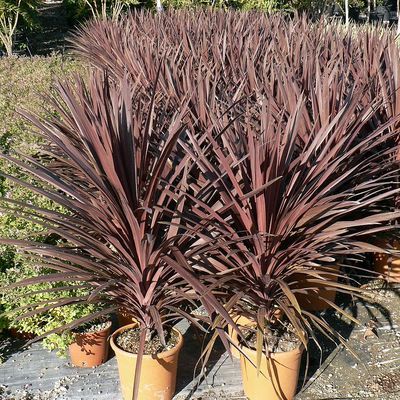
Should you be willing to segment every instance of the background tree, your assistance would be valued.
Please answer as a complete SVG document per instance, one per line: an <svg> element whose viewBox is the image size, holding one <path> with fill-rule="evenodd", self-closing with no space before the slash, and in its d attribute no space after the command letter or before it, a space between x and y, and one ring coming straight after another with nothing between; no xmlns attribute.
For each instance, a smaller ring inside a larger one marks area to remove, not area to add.
<svg viewBox="0 0 400 400"><path fill-rule="evenodd" d="M0 38L2 45L3 45L8 56L12 56L14 37L19 20L20 14L20 8L21 0L17 0L19 1L15 4L6 2L2 2L0 5Z"/></svg>
<svg viewBox="0 0 400 400"><path fill-rule="evenodd" d="M4 48L7 55L12 56L15 39L15 37L18 27L23 24L28 27L31 28L35 26L37 22L37 11L38 7L41 2L40 0L0 0L0 45Z"/></svg>

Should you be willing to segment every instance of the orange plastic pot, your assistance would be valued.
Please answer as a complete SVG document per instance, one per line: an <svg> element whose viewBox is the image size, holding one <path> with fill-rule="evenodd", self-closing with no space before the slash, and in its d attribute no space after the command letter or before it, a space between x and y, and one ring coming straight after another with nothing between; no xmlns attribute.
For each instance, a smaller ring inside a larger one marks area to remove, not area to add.
<svg viewBox="0 0 400 400"><path fill-rule="evenodd" d="M239 326L248 326L254 323L251 320L244 316L238 316L232 316L233 321ZM239 345L238 337L236 333L230 325L228 325L228 334L234 344L237 346ZM235 346L231 345L230 347L231 351L233 357L239 359L240 357L240 352Z"/></svg>
<svg viewBox="0 0 400 400"><path fill-rule="evenodd" d="M233 320L239 327L243 327L250 326L254 324L254 322L248 318L244 316L238 315L235 316L231 315L231 316ZM233 335L234 331L233 329L229 324L228 327L228 334L231 339L236 346L240 345L239 344L237 334ZM240 352L237 347L231 344L230 349L231 349L231 353L234 358L239 359L240 357ZM273 315L275 320L277 321L281 319L283 315L282 310L277 308Z"/></svg>
<svg viewBox="0 0 400 400"><path fill-rule="evenodd" d="M374 263L375 271L383 278L392 283L400 283L400 258L396 258L388 254L382 253L374 253ZM400 250L400 243L396 241L392 247L396 250Z"/></svg>
<svg viewBox="0 0 400 400"><path fill-rule="evenodd" d="M89 368L101 365L102 364L107 361L108 357L109 347L108 339L110 334L111 325L104 330L92 333L75 333L75 340L69 347L69 351L72 365L78 367L85 367Z"/></svg>
<svg viewBox="0 0 400 400"><path fill-rule="evenodd" d="M119 326L122 327L136 322L136 318L131 314L127 311L123 309L119 309L117 314L118 322Z"/></svg>
<svg viewBox="0 0 400 400"><path fill-rule="evenodd" d="M141 400L168 400L172 399L175 392L177 371L179 354L183 344L183 338L180 332L174 329L179 336L179 340L177 344L173 349L154 355L144 355L142 365L140 377L138 398ZM135 369L136 367L137 355L132 353L127 352L118 347L115 342L116 337L124 331L137 326L137 324L133 323L115 331L111 338L111 346L116 355L117 359L122 395L124 400L131 400L133 395Z"/></svg>
<svg viewBox="0 0 400 400"><path fill-rule="evenodd" d="M303 289L307 290L307 293L294 293L301 309L308 311L323 311L330 307L329 303L326 301L335 302L337 292L334 287L327 288L323 283L316 283L309 281L315 278L309 278L304 274L293 274L293 279L298 280L297 284L290 286L294 289ZM325 273L317 268L314 270L322 277L324 277L331 282L338 282L338 276L332 276L333 270L339 271L339 266L329 266L330 271Z"/></svg>
<svg viewBox="0 0 400 400"><path fill-rule="evenodd" d="M246 396L250 400L293 400L295 396L298 382L302 354L304 350L303 344L290 352L272 353L269 357L263 356L261 362L259 374L255 366L257 362L257 352L245 346L240 346L243 352L240 356L240 360L244 391ZM245 354L252 362L252 363L243 355Z"/></svg>

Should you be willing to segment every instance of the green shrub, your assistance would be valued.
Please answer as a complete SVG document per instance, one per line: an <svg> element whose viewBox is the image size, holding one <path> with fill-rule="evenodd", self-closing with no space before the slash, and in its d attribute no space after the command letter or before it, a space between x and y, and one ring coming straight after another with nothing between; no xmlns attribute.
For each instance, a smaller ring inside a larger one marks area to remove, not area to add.
<svg viewBox="0 0 400 400"><path fill-rule="evenodd" d="M244 10L262 10L270 12L276 11L293 10L298 9L303 10L311 7L313 0L291 0L289 1L281 0L197 0L162 0L162 4L164 8L180 9L181 8L207 7L224 8L232 8ZM69 22L72 25L91 17L90 7L88 5L88 0L64 0L64 2ZM136 6L155 9L156 1L150 0L121 0L128 7ZM108 10L115 4L115 0L106 0L107 4ZM100 7L101 0L97 0L98 7Z"/></svg>
<svg viewBox="0 0 400 400"><path fill-rule="evenodd" d="M18 109L25 109L35 111L41 110L41 115L46 114L42 108L44 103L43 94L49 91L50 85L55 74L63 76L68 75L83 68L77 62L57 57L50 58L30 58L0 59L0 147L2 151L28 151L30 155L35 155L39 140L25 121L18 113ZM37 225L0 214L0 237L18 238L36 235L42 231ZM9 180L2 178L0 182L0 196L12 198L16 200L27 200L39 206L50 206L49 201L23 188ZM17 169L4 161L0 161L0 170L7 175L17 173Z"/></svg>
<svg viewBox="0 0 400 400"><path fill-rule="evenodd" d="M222 0L218 0L213 3L211 0L163 0L162 5L166 8L172 8L176 9L183 8L189 8L203 6L209 6L213 5L216 7L222 7L226 5L226 4L227 3ZM154 8L154 4L150 4L153 6Z"/></svg>
<svg viewBox="0 0 400 400"><path fill-rule="evenodd" d="M57 56L46 58L4 58L0 60L0 147L2 151L28 151L29 154L34 155L39 142L32 129L17 112L17 109L27 109L44 114L43 106L44 102L43 94L48 93L54 75L67 76L78 71L83 71L83 65L75 61ZM0 245L0 287L17 278L34 276L37 272L34 267L30 265L29 260L23 259L10 247ZM6 213L0 213L0 237L16 239L27 238L38 239L42 241L49 240L48 236L39 225L11 215ZM0 181L0 196L22 201L28 201L40 207L62 210L48 200L22 187L3 177ZM0 317L0 330L11 326L18 330L35 333L33 326L37 323L45 329L46 319L26 321L14 321L8 317ZM6 174L24 176L17 168L4 161L0 161L0 171ZM7 311L23 302L0 297L0 309Z"/></svg>
<svg viewBox="0 0 400 400"><path fill-rule="evenodd" d="M47 327L51 329L57 328L68 323L70 323L95 312L100 308L96 305L92 304L86 304L82 305L70 305L53 310L50 316L48 316ZM58 356L64 358L67 354L68 346L74 341L74 337L71 331L67 330L57 334L52 334L43 339L42 346L48 350L55 351Z"/></svg>
<svg viewBox="0 0 400 400"><path fill-rule="evenodd" d="M18 322L14 319L23 313L18 308L39 302L52 300L54 296L47 294L38 293L25 297L26 294L32 291L40 291L44 289L57 286L54 284L42 284L40 285L35 285L29 290L22 288L16 288L11 291L0 293L0 301L4 313L3 318L3 326L16 329L18 331L40 335L46 331L53 321L52 313L48 313L24 319ZM5 287L22 279L35 277L39 274L39 270L27 260L22 258L18 253L15 253L12 261L15 267L8 267L4 272L0 274L0 286ZM68 295L68 292L63 292L62 295Z"/></svg>
<svg viewBox="0 0 400 400"><path fill-rule="evenodd" d="M50 310L50 311L17 321L14 319L26 312L34 309L35 307L22 308L39 302L43 303L39 307L44 307L57 298L77 296L86 294L83 289L71 290L62 290L55 292L41 292L47 289L63 288L66 285L75 283L67 283L51 283L33 285L31 288L16 288L11 291L0 294L0 303L4 314L0 321L0 327L14 328L19 331L33 334L38 336L97 311L98 306L93 304L75 304ZM10 254L15 267L9 268L0 275L0 286L6 286L22 279L35 277L39 274L39 270L28 260L23 257L18 253ZM50 350L57 350L57 355L65 357L69 345L73 340L72 334L67 330L59 334L54 334L50 335L43 340L43 347Z"/></svg>
<svg viewBox="0 0 400 400"><path fill-rule="evenodd" d="M230 8L246 11L253 10L260 10L268 12L283 11L287 11L291 12L296 11L306 11L312 12L316 10L320 10L334 3L329 1L322 4L317 0L161 0L163 7L167 9L169 8L173 9L203 7ZM102 0L63 0L66 8L69 22L72 25L91 17L91 12L88 3L96 2L98 9L100 9ZM130 7L134 6L155 9L156 5L156 0L121 0L121 2ZM367 2L364 0L349 0L350 9L367 9ZM108 12L118 0L103 0L107 2ZM381 4L385 0L377 0L377 4Z"/></svg>
<svg viewBox="0 0 400 400"><path fill-rule="evenodd" d="M279 0L232 0L232 5L237 8L244 10L263 10L269 12L283 10L287 8L288 4Z"/></svg>
<svg viewBox="0 0 400 400"><path fill-rule="evenodd" d="M161 2L165 8L182 8L204 6L212 6L218 8L226 8L231 7L236 9L247 10L263 10L272 12L273 11L282 10L286 9L286 2L279 0L227 0L229 1L222 0L218 0L214 1L210 0L165 0Z"/></svg>
<svg viewBox="0 0 400 400"><path fill-rule="evenodd" d="M30 127L18 113L18 109L32 110L43 115L47 112L43 109L44 100L43 95L49 91L54 75L66 76L83 69L82 65L74 61L60 57L51 57L47 58L32 58L0 59L0 147L2 151L21 152L27 152L31 155L35 155L39 140ZM15 238L30 238L42 234L42 228L36 224L1 213L0 218L0 237ZM28 201L41 207L54 207L48 200L22 187L3 177L0 181L0 196L17 200ZM11 175L23 175L16 167L5 161L0 161L0 169L3 173ZM0 249L0 260L2 252Z"/></svg>
<svg viewBox="0 0 400 400"><path fill-rule="evenodd" d="M145 1L137 0L63 0L64 6L67 14L67 18L70 25L74 25L87 19L94 16L91 7L91 5L95 11L96 7L99 13L102 7L102 3L105 2L107 11L108 14L112 14L112 9L120 4L125 8L129 8L133 6L147 6L151 5L151 2L144 0Z"/></svg>
<svg viewBox="0 0 400 400"><path fill-rule="evenodd" d="M82 21L90 16L90 11L85 0L63 0L63 1L67 15L68 21L70 25L74 25L76 23L80 21Z"/></svg>
<svg viewBox="0 0 400 400"><path fill-rule="evenodd" d="M42 1L40 0L26 0L22 1L16 0L0 0L0 8L1 12L4 12L13 10L15 13L18 12L20 16L19 23L25 27L32 28L36 26L38 22L37 18L38 16L38 8Z"/></svg>

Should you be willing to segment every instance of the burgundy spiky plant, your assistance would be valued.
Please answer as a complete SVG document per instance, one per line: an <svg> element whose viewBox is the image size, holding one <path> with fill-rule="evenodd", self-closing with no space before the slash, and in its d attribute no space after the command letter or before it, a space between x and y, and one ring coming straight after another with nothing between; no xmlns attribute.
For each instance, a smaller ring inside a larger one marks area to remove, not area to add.
<svg viewBox="0 0 400 400"><path fill-rule="evenodd" d="M332 64L341 71L342 84L349 88L356 79L369 84L367 101L372 101L376 95L384 96L384 101L377 115L378 119L384 115L393 116L398 107L396 99L399 95L398 72L399 57L393 32L371 28L361 29L356 33L341 30L339 26L322 21L310 24L306 17L284 18L279 15L273 16L257 13L179 11L154 15L144 12L138 12L127 15L119 21L90 22L71 37L70 41L76 53L100 69L108 67L113 75L120 77L127 73L149 86L157 73L158 60L163 59L167 60L160 78L159 89L181 97L196 90L193 80L187 80L187 70L192 71L201 68L207 78L219 83L206 95L229 93L233 101L244 95L251 96L258 93L273 97L279 107L276 112L295 106L275 85L279 80L284 79L305 91L308 98L316 95L315 78L317 74L324 74L327 79L331 79L327 72L332 71ZM332 95L332 91L320 95Z"/></svg>
<svg viewBox="0 0 400 400"><path fill-rule="evenodd" d="M43 188L28 186L66 207L68 215L27 207L17 212L36 219L70 242L62 248L17 242L58 273L20 283L24 285L47 279L82 281L95 289L85 298L63 299L51 306L107 298L134 312L143 327L163 335L163 324L179 314L179 304L197 291L209 314L218 310L224 320L233 323L214 295L218 295L227 307L248 315L262 331L272 318L276 307L282 309L305 343L304 330L321 329L341 339L322 319L300 308L295 294L314 291L317 285L363 296L361 290L334 281L341 273L328 266L341 264L340 257L378 250L371 242L377 233L393 228L387 224L399 215L388 210L387 203L400 191L392 186L399 176L392 155L397 152L398 115L384 110L390 98L382 89L394 75L380 61L369 62L360 48L390 40L390 36L355 36L298 18L291 20L254 13L203 13L184 12L154 16L144 13L130 15L117 22L100 22L88 26L74 38L76 48L100 70L107 69L111 79L96 73L87 87L78 80L76 91L69 85L57 86L62 100L54 104L61 118L43 122L30 118L50 144L46 151L51 161L3 156L46 183ZM218 317L213 323L224 342L228 339L220 332L224 322ZM299 274L310 286L298 288ZM379 57L389 59L385 49ZM364 71L360 66L372 65Z"/></svg>
<svg viewBox="0 0 400 400"><path fill-rule="evenodd" d="M399 117L391 119L376 129L367 129L370 120L375 114L376 102L364 107L365 88L361 88L349 95L346 101L335 113L329 111L330 120L317 129L314 123L306 136L302 128L310 117L305 96L299 96L295 110L288 115L275 115L271 99L265 98L258 104L246 100L228 111L224 110L213 119L214 123L200 139L192 135L190 144L180 142L200 167L208 181L202 190L214 192L219 200L214 202L213 212L215 220L221 221L221 235L209 256L215 261L200 266L201 271L213 265L210 276L224 276L228 283L223 284L231 291L233 309L252 320L261 332L272 322L277 308L282 310L306 347L305 332L321 330L345 343L342 337L320 317L303 309L296 298L297 294L311 294L320 287L362 297L366 295L361 289L336 281L344 273L331 266L341 266L343 256L361 257L365 253L379 250L371 241L377 233L392 229L389 223L399 217L400 212L387 210L384 200L392 198L400 190L391 188L398 175L398 165L388 155L396 153L398 147L393 140L398 134L396 127ZM359 322L328 299L328 304L352 320ZM268 345L260 334L256 343L259 350ZM322 78L316 82L322 87L330 83ZM203 205L198 205L191 211L203 213ZM295 92L287 92L287 96L295 96ZM193 260L193 265L199 265L198 260Z"/></svg>
<svg viewBox="0 0 400 400"><path fill-rule="evenodd" d="M188 130L191 138L193 160L201 166L203 175L200 186L208 180L210 184L195 190L203 196L208 191L207 202L191 211L202 216L213 212L213 221L219 221L221 238L233 235L232 240L242 240L256 234L256 239L239 246L242 252L251 251L242 259L238 256L231 268L252 265L253 280L242 286L257 287L256 278L271 285L288 298L280 285L270 279L268 269L274 270L278 262L276 252L282 252L284 266L279 267L285 286L297 269L306 267L309 275L310 291L316 290L312 286L330 275L335 281L339 272L328 268L325 278L307 267L311 264L319 265L328 260L338 263L343 254L379 250L372 244L379 234L389 229L388 221L394 221L393 200L397 192L393 185L397 179L392 153L397 151L397 74L398 56L393 34L370 30L357 34L343 31L334 24L326 26L325 22L312 24L305 18L284 19L280 16L268 17L260 13L177 12L154 17L145 13L134 13L115 23L88 24L71 39L76 52L99 68L109 67L117 78L127 73L147 86L156 72L154 65L164 57L169 61L163 66L161 92L174 93L177 102L182 95L190 94ZM182 146L190 153L190 146L182 141ZM304 225L301 230L297 225L300 219ZM227 262L225 257L214 265ZM338 290L352 291L351 286ZM308 240L317 240L312 247ZM306 192L307 184L314 186Z"/></svg>
<svg viewBox="0 0 400 400"><path fill-rule="evenodd" d="M35 126L45 142L41 157L2 154L3 158L17 165L28 175L38 181L37 185L3 174L2 175L48 198L64 208L65 213L42 209L5 198L8 205L2 209L36 222L63 239L65 244L58 246L33 242L2 239L2 243L16 245L31 256L38 266L55 272L18 282L5 289L52 281L65 282L64 288L76 289L78 283L86 289L85 295L68 298L58 298L48 304L30 304L22 318L71 304L98 302L109 304L103 310L53 330L48 334L71 328L122 307L136 318L141 328L140 341L135 380L135 398L137 398L141 363L145 341L157 332L162 342L174 321L184 316L197 323L185 310L188 301L197 306L202 303L210 314L217 310L230 319L224 309L199 281L191 279L191 287L168 263L179 263L192 240L193 231L186 232L180 216L184 205L183 191L186 184L186 166L188 157L177 157L175 150L177 140L185 129L182 120L187 112L187 101L183 98L178 110L173 111L168 107L169 97L156 93L154 80L152 92L125 79L113 83L104 73L93 73L87 85L79 77L72 83L58 83L55 87L56 95L48 99L57 116L49 116L44 121L24 112L25 117Z"/></svg>

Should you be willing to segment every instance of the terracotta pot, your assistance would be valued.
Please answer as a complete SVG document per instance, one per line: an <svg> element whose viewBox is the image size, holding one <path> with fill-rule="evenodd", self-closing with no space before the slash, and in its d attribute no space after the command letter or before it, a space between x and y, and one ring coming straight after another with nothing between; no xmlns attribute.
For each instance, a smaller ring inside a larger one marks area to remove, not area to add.
<svg viewBox="0 0 400 400"><path fill-rule="evenodd" d="M392 283L400 283L400 258L396 258L388 254L382 253L374 253L374 258L373 256L375 270L381 277ZM400 250L400 243L396 241L393 245L394 250Z"/></svg>
<svg viewBox="0 0 400 400"><path fill-rule="evenodd" d="M248 326L254 324L251 320L244 316L231 316L234 322L239 326ZM228 325L228 334L234 343L238 346L239 344L238 337L236 333L230 325ZM237 348L232 345L230 347L232 355L234 358L239 359L240 357L240 352Z"/></svg>
<svg viewBox="0 0 400 400"><path fill-rule="evenodd" d="M246 396L250 400L291 400L295 397L298 381L302 354L305 346L301 345L297 348L288 352L276 353L272 353L269 357L263 356L261 362L259 375L255 366L257 361L257 352L245 346L241 346L242 351L254 364L254 365L241 353L240 360L244 391Z"/></svg>
<svg viewBox="0 0 400 400"><path fill-rule="evenodd" d="M136 322L136 318L131 314L127 311L123 309L119 309L117 314L118 322L119 326L122 327L133 323Z"/></svg>
<svg viewBox="0 0 400 400"><path fill-rule="evenodd" d="M108 339L110 335L111 327L111 326L101 331L90 333L75 333L75 341L69 347L69 351L72 365L78 367L85 367L89 368L101 365L102 364L107 361L108 357L109 346Z"/></svg>
<svg viewBox="0 0 400 400"><path fill-rule="evenodd" d="M309 281L315 278L298 273L293 275L293 279L298 281L295 285L291 285L291 288L304 289L310 288L307 293L295 293L296 298L301 308L307 311L322 311L331 307L325 300L332 302L335 302L336 294L337 292L333 286L329 289L322 283L320 284ZM321 277L325 277L332 282L338 282L338 276L333 276L330 274L336 272L333 270L339 271L340 267L331 265L333 266L326 267L332 270L326 273L324 271L317 268L315 270Z"/></svg>
<svg viewBox="0 0 400 400"><path fill-rule="evenodd" d="M231 314L231 316L233 320L238 326L243 327L250 326L254 325L254 322L248 318L244 316L232 316ZM228 327L228 334L232 340L237 346L239 345L238 338L237 334L233 335L234 331L233 329L229 324ZM282 319L283 315L283 313L281 309L276 309L273 314L274 319L273 323ZM232 356L237 359L241 358L240 357L240 351L234 346L232 345L230 346L231 350Z"/></svg>
<svg viewBox="0 0 400 400"><path fill-rule="evenodd" d="M175 392L177 371L179 354L183 344L183 338L180 332L174 329L174 331L178 334L179 338L178 344L172 349L155 355L144 355L142 365L139 387L139 393L138 398L141 400L171 400ZM123 398L125 400L131 400L133 395L134 379L136 365L137 355L132 353L127 352L118 347L115 342L116 337L125 330L136 327L136 322L127 326L117 329L111 337L111 346L115 353L117 358L118 367Z"/></svg>

